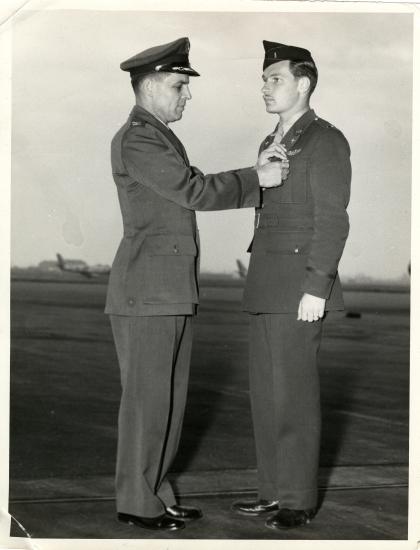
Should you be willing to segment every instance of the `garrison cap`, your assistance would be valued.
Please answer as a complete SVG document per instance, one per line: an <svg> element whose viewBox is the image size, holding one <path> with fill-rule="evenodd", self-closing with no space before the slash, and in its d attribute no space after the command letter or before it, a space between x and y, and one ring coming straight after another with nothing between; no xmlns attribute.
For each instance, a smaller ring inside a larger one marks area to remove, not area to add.
<svg viewBox="0 0 420 550"><path fill-rule="evenodd" d="M263 43L265 54L263 66L263 71L269 66L277 62L285 60L296 61L309 61L315 63L309 51L303 48L263 40Z"/></svg>
<svg viewBox="0 0 420 550"><path fill-rule="evenodd" d="M130 72L131 77L156 72L164 72L179 73L191 76L201 76L190 65L188 55L190 47L190 43L188 37L183 37L172 42L147 49L121 63L120 68L124 71Z"/></svg>

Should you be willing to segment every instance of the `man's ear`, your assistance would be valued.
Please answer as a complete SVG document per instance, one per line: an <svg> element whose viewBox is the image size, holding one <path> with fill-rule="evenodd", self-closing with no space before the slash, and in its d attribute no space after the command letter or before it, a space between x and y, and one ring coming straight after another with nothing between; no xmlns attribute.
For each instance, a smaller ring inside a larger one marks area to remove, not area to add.
<svg viewBox="0 0 420 550"><path fill-rule="evenodd" d="M307 76L303 76L299 78L298 87L298 91L303 94L307 94L309 91L311 83L309 78Z"/></svg>
<svg viewBox="0 0 420 550"><path fill-rule="evenodd" d="M145 94L150 97L152 94L153 96L153 83L154 83L152 79L146 77L144 80L143 85L143 89Z"/></svg>

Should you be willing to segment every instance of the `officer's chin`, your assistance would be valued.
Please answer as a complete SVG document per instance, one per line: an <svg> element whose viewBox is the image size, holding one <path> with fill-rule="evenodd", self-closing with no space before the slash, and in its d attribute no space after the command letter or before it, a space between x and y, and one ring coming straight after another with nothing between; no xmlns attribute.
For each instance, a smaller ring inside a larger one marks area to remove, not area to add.
<svg viewBox="0 0 420 550"><path fill-rule="evenodd" d="M277 113L278 111L275 105L273 104L268 104L270 103L266 104L266 112L271 113Z"/></svg>
<svg viewBox="0 0 420 550"><path fill-rule="evenodd" d="M171 119L166 122L170 123L175 122L181 119L182 117L182 112L181 114L177 113L178 114L174 114L171 118Z"/></svg>
<svg viewBox="0 0 420 550"><path fill-rule="evenodd" d="M182 118L184 109L180 109L182 110L177 110L174 114L174 120L172 121L176 121L181 119Z"/></svg>

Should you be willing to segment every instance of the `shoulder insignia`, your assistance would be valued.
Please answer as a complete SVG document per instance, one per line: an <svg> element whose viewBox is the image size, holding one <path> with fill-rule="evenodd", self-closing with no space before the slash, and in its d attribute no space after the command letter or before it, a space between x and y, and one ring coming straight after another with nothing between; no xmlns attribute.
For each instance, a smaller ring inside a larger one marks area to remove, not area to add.
<svg viewBox="0 0 420 550"><path fill-rule="evenodd" d="M145 126L145 122L141 121L132 120L130 123L131 128L132 127L139 126Z"/></svg>
<svg viewBox="0 0 420 550"><path fill-rule="evenodd" d="M299 148L299 149L290 150L286 152L287 156L294 156L300 153L302 149L303 148Z"/></svg>
<svg viewBox="0 0 420 550"><path fill-rule="evenodd" d="M327 128L333 128L334 130L335 126L334 125L327 121L318 117L317 116L314 120L322 127Z"/></svg>

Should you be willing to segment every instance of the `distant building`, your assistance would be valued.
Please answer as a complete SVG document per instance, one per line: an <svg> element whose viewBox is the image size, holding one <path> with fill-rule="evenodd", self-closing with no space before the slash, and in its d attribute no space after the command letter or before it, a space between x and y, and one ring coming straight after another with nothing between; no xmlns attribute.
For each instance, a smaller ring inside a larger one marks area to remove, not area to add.
<svg viewBox="0 0 420 550"><path fill-rule="evenodd" d="M38 264L38 268L43 271L52 272L60 272L60 269L56 261L43 261Z"/></svg>

